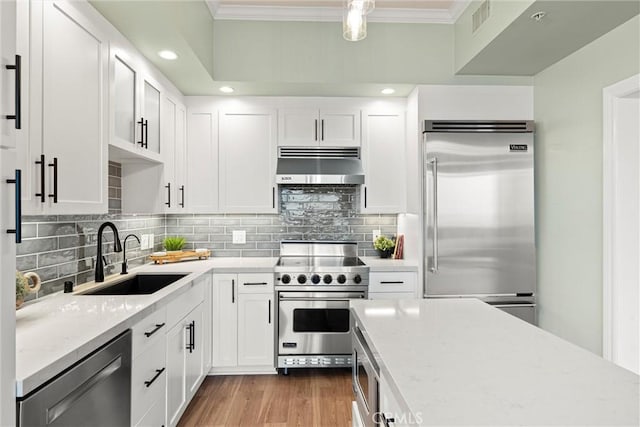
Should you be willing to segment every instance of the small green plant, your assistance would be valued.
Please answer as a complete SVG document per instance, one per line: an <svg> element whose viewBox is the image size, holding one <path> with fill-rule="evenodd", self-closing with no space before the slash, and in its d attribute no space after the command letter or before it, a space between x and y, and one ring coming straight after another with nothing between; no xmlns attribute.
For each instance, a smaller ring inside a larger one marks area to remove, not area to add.
<svg viewBox="0 0 640 427"><path fill-rule="evenodd" d="M385 252L392 250L395 246L395 242L391 239L383 235L379 235L374 242L374 248L377 250Z"/></svg>
<svg viewBox="0 0 640 427"><path fill-rule="evenodd" d="M30 292L28 282L24 275L17 271L16 272L16 300L23 300Z"/></svg>
<svg viewBox="0 0 640 427"><path fill-rule="evenodd" d="M177 237L166 237L163 242L164 246L167 251L178 251L182 250L186 243L186 239L183 237L175 236Z"/></svg>

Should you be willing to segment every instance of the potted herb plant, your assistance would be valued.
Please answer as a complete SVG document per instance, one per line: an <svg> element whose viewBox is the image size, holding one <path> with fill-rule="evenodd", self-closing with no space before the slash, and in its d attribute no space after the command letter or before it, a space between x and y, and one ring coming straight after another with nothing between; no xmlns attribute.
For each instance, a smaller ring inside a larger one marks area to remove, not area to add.
<svg viewBox="0 0 640 427"><path fill-rule="evenodd" d="M374 247L378 252L381 258L389 258L392 254L395 247L395 241L383 235L378 236L374 242Z"/></svg>
<svg viewBox="0 0 640 427"><path fill-rule="evenodd" d="M184 247L186 243L186 239L183 237L177 236L175 237L166 237L163 242L165 250L169 253L174 252L181 252Z"/></svg>

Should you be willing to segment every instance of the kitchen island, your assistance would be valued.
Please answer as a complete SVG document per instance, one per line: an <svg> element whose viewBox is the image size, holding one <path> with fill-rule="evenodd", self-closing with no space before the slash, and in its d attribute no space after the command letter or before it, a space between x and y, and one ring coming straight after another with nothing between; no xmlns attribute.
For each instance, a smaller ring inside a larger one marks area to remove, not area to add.
<svg viewBox="0 0 640 427"><path fill-rule="evenodd" d="M388 418L394 418L394 425L635 425L640 422L640 385L638 376L566 341L477 300L471 299L451 300L397 300L355 301L350 305L354 318L379 367L381 381L380 398L380 412L387 412L385 395L391 395L394 403Z"/></svg>

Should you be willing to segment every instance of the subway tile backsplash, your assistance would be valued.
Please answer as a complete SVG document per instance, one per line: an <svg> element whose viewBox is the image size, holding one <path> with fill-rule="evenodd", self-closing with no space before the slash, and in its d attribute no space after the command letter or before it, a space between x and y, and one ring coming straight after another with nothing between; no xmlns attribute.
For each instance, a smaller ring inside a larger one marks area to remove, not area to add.
<svg viewBox="0 0 640 427"><path fill-rule="evenodd" d="M128 234L155 234L154 250L162 250L163 237L179 235L187 238L187 248L210 248L214 257L278 257L280 240L350 240L359 242L359 256L377 255L372 245L372 231L379 228L383 234L391 236L396 234L396 215L363 215L358 213L360 204L359 188L355 186L320 186L280 186L280 214L211 214L123 215L117 212L120 193L110 190L110 213L106 215L38 216L24 216L22 244L18 245L17 267L21 272L34 271L40 275L44 285L38 295L30 295L29 300L61 290L65 281L70 280L77 284L93 280L98 227L105 221L115 222L122 239ZM110 231L105 231L103 251L110 262L104 274L119 272L122 255L113 253L113 237ZM129 239L127 246L127 256L132 267L144 263L151 250L141 251L136 239ZM232 242L233 230L245 230L247 243L237 245ZM117 164L110 164L110 176L117 178Z"/></svg>

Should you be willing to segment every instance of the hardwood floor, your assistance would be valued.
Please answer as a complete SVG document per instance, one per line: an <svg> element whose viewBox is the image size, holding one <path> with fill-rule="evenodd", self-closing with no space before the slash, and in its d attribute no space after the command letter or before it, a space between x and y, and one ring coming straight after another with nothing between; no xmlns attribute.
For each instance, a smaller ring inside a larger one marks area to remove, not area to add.
<svg viewBox="0 0 640 427"><path fill-rule="evenodd" d="M353 399L351 384L351 371L347 369L291 369L288 376L278 375L228 376L211 376L207 377L181 419L178 427L197 426L342 426L346 427L351 425L351 403Z"/></svg>

